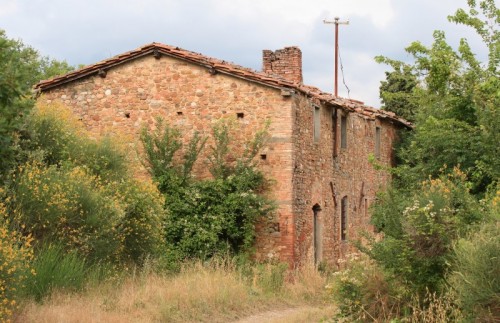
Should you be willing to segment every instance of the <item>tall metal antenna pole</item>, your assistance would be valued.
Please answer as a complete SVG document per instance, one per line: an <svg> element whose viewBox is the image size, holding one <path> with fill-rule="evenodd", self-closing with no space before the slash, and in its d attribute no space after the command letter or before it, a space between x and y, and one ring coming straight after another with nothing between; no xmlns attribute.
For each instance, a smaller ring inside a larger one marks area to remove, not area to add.
<svg viewBox="0 0 500 323"><path fill-rule="evenodd" d="M339 21L340 17L336 17L335 16L334 21L327 21L326 18L323 22L326 24L335 24L335 48L334 52L335 58L335 63L334 82L334 94L337 98L338 96L338 28L339 24L349 25L349 21Z"/></svg>

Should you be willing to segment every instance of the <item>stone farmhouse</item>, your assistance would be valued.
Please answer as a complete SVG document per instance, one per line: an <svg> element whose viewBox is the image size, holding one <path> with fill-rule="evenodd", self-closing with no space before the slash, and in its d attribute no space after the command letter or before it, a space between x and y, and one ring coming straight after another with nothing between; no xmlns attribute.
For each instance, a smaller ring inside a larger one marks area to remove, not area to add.
<svg viewBox="0 0 500 323"><path fill-rule="evenodd" d="M98 136L106 132L127 133L137 136L144 124L153 125L156 116L160 116L183 131L187 139L195 130L209 135L213 123L222 118L234 118L239 125L239 134L250 137L270 119L270 141L257 157L261 168L275 183L270 193L279 205L274 218L264 219L257 225L256 259L277 259L295 265L325 262L333 264L351 249L348 242L356 238L360 229L371 230L369 223L369 208L376 198L376 192L388 182L390 176L386 171L375 169L369 161L370 155L386 166L392 165L394 144L399 129L411 126L408 122L389 112L368 107L361 102L338 97L302 83L302 54L298 47L288 47L275 51L263 50L263 71L259 72L179 48L157 43L153 43L83 68L57 78L40 82L35 88L41 95L38 99L48 102L59 101L70 107L92 133ZM199 164L196 172L202 177L207 168Z"/></svg>

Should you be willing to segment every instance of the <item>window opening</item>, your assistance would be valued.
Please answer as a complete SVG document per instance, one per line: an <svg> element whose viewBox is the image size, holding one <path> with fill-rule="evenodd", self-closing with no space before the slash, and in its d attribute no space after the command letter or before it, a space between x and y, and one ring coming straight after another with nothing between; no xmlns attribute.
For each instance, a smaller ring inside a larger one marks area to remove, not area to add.
<svg viewBox="0 0 500 323"><path fill-rule="evenodd" d="M320 126L321 128L320 119L320 107L316 106L314 108L314 126L313 124L314 130L314 142L318 142L320 138Z"/></svg>
<svg viewBox="0 0 500 323"><path fill-rule="evenodd" d="M337 157L337 115L335 107L332 111L332 139L333 153L333 157Z"/></svg>
<svg viewBox="0 0 500 323"><path fill-rule="evenodd" d="M319 214L321 210L321 208L317 203L313 208L313 244L314 260L314 264L317 265L321 259L321 225L319 219Z"/></svg>
<svg viewBox="0 0 500 323"><path fill-rule="evenodd" d="M346 240L347 232L347 212L348 205L347 196L344 196L341 201L341 226L341 240L344 241Z"/></svg>
<svg viewBox="0 0 500 323"><path fill-rule="evenodd" d="M346 116L342 116L341 119L341 148L343 149L347 148L347 118Z"/></svg>
<svg viewBox="0 0 500 323"><path fill-rule="evenodd" d="M376 127L375 136L375 156L376 158L380 158L380 154L381 136L381 129L380 127Z"/></svg>

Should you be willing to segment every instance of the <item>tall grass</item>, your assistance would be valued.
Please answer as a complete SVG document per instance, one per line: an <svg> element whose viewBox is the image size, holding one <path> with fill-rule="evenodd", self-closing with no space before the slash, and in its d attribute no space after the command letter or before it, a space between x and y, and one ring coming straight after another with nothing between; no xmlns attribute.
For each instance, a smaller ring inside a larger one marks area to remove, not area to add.
<svg viewBox="0 0 500 323"><path fill-rule="evenodd" d="M58 291L75 292L81 291L88 285L95 285L111 275L111 270L110 265L98 264L90 264L75 251L67 252L61 245L45 245L38 251L35 259L32 264L35 274L28 277L24 291L24 297L31 298L39 302L56 290Z"/></svg>
<svg viewBox="0 0 500 323"><path fill-rule="evenodd" d="M277 272L281 272L280 266L264 266L243 272L231 261L216 260L209 263L196 262L184 265L179 273L172 276L162 275L149 270L150 266L144 265L141 270L133 273L120 285L107 283L90 289L83 293L75 294L57 291L42 304L28 302L16 320L20 322L78 322L90 319L94 322L184 322L194 321L203 322L219 322L235 320L259 312L271 309L306 304L317 305L322 303L324 285L326 280L315 271L307 269L281 275L281 287L271 293L272 286L276 286ZM263 276L273 277L273 279L262 279Z"/></svg>

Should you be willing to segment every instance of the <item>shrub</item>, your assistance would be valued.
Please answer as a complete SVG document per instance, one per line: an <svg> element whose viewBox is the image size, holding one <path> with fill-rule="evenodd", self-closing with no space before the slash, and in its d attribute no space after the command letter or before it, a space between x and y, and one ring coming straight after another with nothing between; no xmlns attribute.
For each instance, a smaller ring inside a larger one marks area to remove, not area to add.
<svg viewBox="0 0 500 323"><path fill-rule="evenodd" d="M467 232L473 225L481 221L483 216L479 204L475 198L470 194L464 174L456 168L452 173L422 182L420 188L414 192L410 202L396 204L396 209L401 210L403 205L407 205L402 213L390 211L385 212L392 204L376 208L373 216L374 222L380 230L384 232L384 239L374 243L368 254L390 273L396 275L401 282L423 297L428 288L431 293L439 290L443 285L445 275L449 269L449 262L451 258L453 241ZM402 197L392 197L389 201L402 201ZM397 195L406 193L392 192Z"/></svg>
<svg viewBox="0 0 500 323"><path fill-rule="evenodd" d="M122 250L120 233L116 231L123 215L119 204L106 194L104 185L89 174L85 169L80 167L70 168L51 166L47 167L37 162L32 162L21 167L15 185L15 207L17 211L17 221L25 226L25 230L31 233L39 244L57 242L69 249L77 250L83 256L96 261L117 260Z"/></svg>
<svg viewBox="0 0 500 323"><path fill-rule="evenodd" d="M123 250L126 258L138 264L143 262L147 256L157 257L164 253L166 248L164 236L165 212L163 208L164 200L156 188L149 182L139 182L130 180L120 185L117 189L120 194L120 204L124 211L123 217L121 220L117 231L123 233Z"/></svg>
<svg viewBox="0 0 500 323"><path fill-rule="evenodd" d="M91 139L89 133L84 129L83 125L72 113L69 109L59 104L52 104L48 105L38 103L28 118L25 131L28 135L28 139L24 141L25 148L31 155L35 151L40 151L43 156L43 162L50 165L70 164L74 166L85 166L90 173L104 180L119 180L127 177L127 160L125 150L117 141L108 136L98 140Z"/></svg>
<svg viewBox="0 0 500 323"><path fill-rule="evenodd" d="M346 256L346 260L341 261L343 269L334 273L331 279L331 283L326 286L338 307L338 317L354 321L385 321L391 318L400 317L407 294L405 289L395 281L371 260L363 254L351 254Z"/></svg>
<svg viewBox="0 0 500 323"><path fill-rule="evenodd" d="M164 244L162 223L164 218L163 199L159 193L153 186L131 178L127 173L128 160L122 145L109 137L98 140L91 139L81 123L72 114L69 110L59 105L38 105L30 116L27 125L27 131L31 136L22 143L28 149L27 162L20 166L12 177L12 197L9 206L17 224L26 233L32 233L39 245L57 243L69 250L75 250L89 262L118 261L133 261L139 264L146 255L157 255Z"/></svg>
<svg viewBox="0 0 500 323"><path fill-rule="evenodd" d="M0 321L8 321L14 311L18 306L20 295L23 291L25 287L27 279L34 274L33 270L30 263L33 258L33 250L31 246L32 241L32 237L24 237L19 233L10 229L7 220L9 216L4 206L0 201Z"/></svg>
<svg viewBox="0 0 500 323"><path fill-rule="evenodd" d="M500 213L496 213L496 218L481 225L479 229L468 236L457 241L454 246L455 259L452 273L448 279L454 296L459 304L470 317L472 319L478 321L496 321L500 320L500 259L499 255L500 245Z"/></svg>
<svg viewBox="0 0 500 323"><path fill-rule="evenodd" d="M206 140L196 133L185 150L180 139L181 135L179 131L169 126L159 119L155 130L151 133L144 129L141 136L146 155L145 163L157 184L160 191L165 194L165 207L168 213L165 223L165 235L170 255L174 258L182 259L189 258L207 258L217 254L237 253L249 251L253 243L255 235L254 225L258 218L274 210L271 201L261 194L266 190L268 183L263 174L257 170L252 160L264 143L265 130L258 131L254 139L243 145L231 140L229 126L220 123L214 127L214 146L210 147L212 153L208 158L211 172L215 177L209 180L192 180L192 168L201 152ZM182 159L178 154L183 151ZM227 156L231 152L231 159Z"/></svg>
<svg viewBox="0 0 500 323"><path fill-rule="evenodd" d="M23 225L25 231L31 233L39 244L59 243L68 250L74 250L91 262L132 260L137 263L148 254L157 255L164 244L162 223L164 219L163 200L156 189L150 185L130 180L119 183L114 182L106 183L88 173L85 168L79 167L72 168L51 166L47 167L37 162L32 162L21 167L14 186L15 199L12 206L16 211L16 221Z"/></svg>
<svg viewBox="0 0 500 323"><path fill-rule="evenodd" d="M190 178L192 169L200 153L205 145L207 139L202 137L196 132L188 144L184 151L181 139L181 134L179 130L170 126L160 118L156 118L155 130L150 132L146 127L143 128L140 137L145 152L144 163L149 172L157 184L160 192L169 194L176 191L180 187L187 185ZM178 154L183 152L182 161L180 163Z"/></svg>
<svg viewBox="0 0 500 323"><path fill-rule="evenodd" d="M186 257L196 256L203 258L209 257L215 254L236 253L247 251L251 248L255 236L254 227L255 223L259 217L271 211L272 207L268 200L258 194L260 182L264 180L261 174L248 169L238 175L233 175L225 179L218 179L195 182L175 195L167 196L166 205L169 212L165 226L167 243L171 244Z"/></svg>

